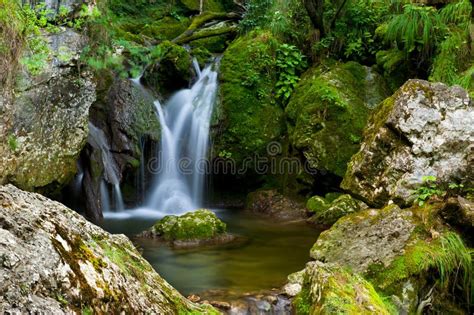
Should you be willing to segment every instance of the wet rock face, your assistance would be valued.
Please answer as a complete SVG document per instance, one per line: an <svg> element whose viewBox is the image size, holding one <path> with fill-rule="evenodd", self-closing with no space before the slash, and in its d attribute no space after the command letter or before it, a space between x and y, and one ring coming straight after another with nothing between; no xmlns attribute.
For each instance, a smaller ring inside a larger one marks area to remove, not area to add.
<svg viewBox="0 0 474 315"><path fill-rule="evenodd" d="M364 140L360 151L352 158L341 187L361 197L371 205L381 206L391 199L401 205L408 205L413 199L413 191L422 181L422 177L429 175L436 176L440 184L473 180L474 172L473 164L474 106L466 91L459 87L451 87L438 83L431 83L420 80L410 80L391 97L384 101L373 114L364 132Z"/></svg>
<svg viewBox="0 0 474 315"><path fill-rule="evenodd" d="M37 194L24 192L11 185L0 187L0 312L60 314L65 313L145 313L174 314L193 311L206 314L206 309L198 307L189 302L161 278L141 256L129 240L124 235L112 235L89 223L78 214L62 205Z"/></svg>
<svg viewBox="0 0 474 315"><path fill-rule="evenodd" d="M39 75L32 76L24 71L17 76L13 99L0 101L0 108L2 112L0 124L0 131L2 142L0 146L0 183L11 182L22 188L29 190L39 189L45 186L52 184L60 186L69 181L76 172L76 160L87 139L88 130L87 126L89 109L90 105L96 100L95 86L88 73L79 73L75 64L85 43L85 38L71 29L64 29L57 34L51 34L45 37L49 44L51 52L51 61Z"/></svg>
<svg viewBox="0 0 474 315"><path fill-rule="evenodd" d="M282 220L294 220L306 218L306 212L303 204L279 193L275 190L259 190L248 195L247 200L246 209L254 212Z"/></svg>

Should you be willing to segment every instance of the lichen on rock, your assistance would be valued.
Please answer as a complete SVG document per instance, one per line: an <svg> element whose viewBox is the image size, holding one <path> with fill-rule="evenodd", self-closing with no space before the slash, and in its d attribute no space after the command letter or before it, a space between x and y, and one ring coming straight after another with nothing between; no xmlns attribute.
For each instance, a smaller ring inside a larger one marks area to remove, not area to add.
<svg viewBox="0 0 474 315"><path fill-rule="evenodd" d="M132 243L123 235L112 235L88 222L78 214L62 205L37 194L24 192L10 185L0 187L0 312L27 313L32 312L62 314L91 312L96 313L134 313L185 314L190 313L217 314L212 307L194 305L183 297L155 272L149 263L142 258Z"/></svg>
<svg viewBox="0 0 474 315"><path fill-rule="evenodd" d="M314 299L314 288L320 290L317 296L322 297L338 289L340 282L327 282L328 286L323 289L320 277L312 278L311 275L318 274L323 270L336 280L345 276L337 273L348 271L347 276L370 284L370 291L377 295L389 298L390 302L387 310L392 309L392 303L398 313L411 313L424 309L427 305L424 300L430 301L432 309L443 310L446 305L456 300L459 305L469 303L470 281L473 271L470 251L456 232L444 224L440 214L445 205L441 203L429 203L422 207L416 206L406 209L400 209L397 205L393 204L379 210L369 209L350 214L340 219L328 230L322 233L311 250L310 255L316 261L309 264L305 270L302 288L295 302L308 301L311 309L316 309L325 305L324 299ZM346 306L357 305L359 299L349 298ZM448 290L460 290L454 295L449 295ZM351 280L343 280L343 284ZM345 295L344 290L339 293Z"/></svg>
<svg viewBox="0 0 474 315"><path fill-rule="evenodd" d="M385 100L372 115L364 132L364 138L360 151L352 157L341 187L360 197L370 205L379 207L391 200L403 206L411 204L415 197L413 192L422 182L424 176L435 176L439 185L454 182L465 182L471 180L474 175L472 166L472 140L474 136L474 108L467 92L458 86L450 87L440 83L431 83L420 80L410 80L391 97Z"/></svg>
<svg viewBox="0 0 474 315"><path fill-rule="evenodd" d="M85 44L85 38L74 30L65 28L60 33L44 35L50 49L48 62L39 74L32 75L25 69L20 73L16 73L17 78L16 85L13 89L15 97L9 100L5 98L0 99L2 111L0 154L0 183L10 182L24 189L31 190L39 190L56 191L70 181L76 172L76 161L86 141L88 133L88 120L89 108L96 98L95 85L89 72L78 72L76 65L81 50ZM67 60L60 57L65 47L69 50Z"/></svg>

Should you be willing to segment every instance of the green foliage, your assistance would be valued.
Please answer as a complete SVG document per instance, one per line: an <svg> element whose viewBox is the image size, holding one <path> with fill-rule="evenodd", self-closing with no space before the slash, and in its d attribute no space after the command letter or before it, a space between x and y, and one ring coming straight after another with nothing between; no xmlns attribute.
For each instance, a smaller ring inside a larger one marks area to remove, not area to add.
<svg viewBox="0 0 474 315"><path fill-rule="evenodd" d="M433 63L433 68L430 76L430 80L444 82L448 84L460 84L466 88L470 88L470 82L464 82L462 72L466 69L466 65L472 64L471 52L469 48L470 44L470 27L472 6L469 0L461 0L447 5L439 12L442 23L446 24L447 34L444 39L440 44L438 49L438 53Z"/></svg>
<svg viewBox="0 0 474 315"><path fill-rule="evenodd" d="M240 30L242 33L246 33L252 30L257 28L261 28L267 24L270 19L269 13L269 9L273 6L273 0L252 0L247 2L245 6L246 10L242 20L239 25Z"/></svg>
<svg viewBox="0 0 474 315"><path fill-rule="evenodd" d="M434 7L418 5L419 4L406 4L402 14L396 15L389 23L385 34L385 38L388 42L392 42L396 43L398 48L406 53L407 56L415 51L425 57L429 57L434 53L436 45L441 35L442 27L441 20Z"/></svg>
<svg viewBox="0 0 474 315"><path fill-rule="evenodd" d="M415 191L416 200L415 201L419 206L423 206L425 202L433 196L442 196L444 193L438 186L437 182L436 184L437 178L434 176L423 176L422 180L423 184Z"/></svg>
<svg viewBox="0 0 474 315"><path fill-rule="evenodd" d="M439 81L449 84L460 84L469 89L472 81L468 76L463 75L472 64L472 53L470 49L471 38L470 31L472 4L467 0L455 0L440 9L415 3L410 3L403 5L403 9L392 17L389 22L378 29L388 43L395 45L394 51L403 51L405 55L403 61L409 64L408 68L416 68L416 72L410 76L418 75L422 77L429 75L429 79L433 81Z"/></svg>
<svg viewBox="0 0 474 315"><path fill-rule="evenodd" d="M326 2L325 7L325 22L328 26L329 30L325 37L315 44L313 48L313 52L318 55L326 53L335 57L351 60L360 61L366 61L373 58L382 45L381 41L376 37L376 29L382 22L387 13L387 6L381 1L356 0L354 1L348 1L337 18L335 17L341 1L331 2Z"/></svg>
<svg viewBox="0 0 474 315"><path fill-rule="evenodd" d="M449 285L452 288L461 289L464 294L464 298L467 303L471 301L473 273L473 264L471 254L471 250L467 248L460 236L453 232L446 232L436 239L429 242L423 239L413 242L409 246L405 248L403 255L399 256L388 266L373 265L369 269L369 278L380 288L388 293L394 293L400 284L411 277L416 277L422 274L431 273L438 286L442 288Z"/></svg>
<svg viewBox="0 0 474 315"><path fill-rule="evenodd" d="M278 98L282 99L283 102L287 102L291 95L299 80L300 73L307 67L307 64L305 58L298 49L297 47L286 44L282 44L277 51L276 65L278 69L278 80L276 83L276 94Z"/></svg>

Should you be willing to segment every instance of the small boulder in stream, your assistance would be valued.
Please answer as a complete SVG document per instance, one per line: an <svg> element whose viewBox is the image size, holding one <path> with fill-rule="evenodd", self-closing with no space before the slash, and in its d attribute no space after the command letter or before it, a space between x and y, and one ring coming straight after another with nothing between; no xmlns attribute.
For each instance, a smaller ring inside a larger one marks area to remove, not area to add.
<svg viewBox="0 0 474 315"><path fill-rule="evenodd" d="M60 204L38 194L21 191L12 185L0 186L0 313L15 314L33 313L38 314L182 314L216 314L216 310L209 306L198 306L186 299L157 274L150 264L142 257L128 238L123 235L112 235L85 220L82 216Z"/></svg>
<svg viewBox="0 0 474 315"><path fill-rule="evenodd" d="M212 211L205 209L200 209L193 212L187 213L181 216L176 216L172 215L166 216L160 220L152 227L148 230L141 233L138 237L151 238L156 239L170 244L174 247L186 248L207 245L215 245L228 243L237 240L237 236L226 233L227 228L226 224L219 219Z"/></svg>
<svg viewBox="0 0 474 315"><path fill-rule="evenodd" d="M247 198L246 209L256 213L271 217L282 221L301 220L306 218L306 212L303 204L299 200L295 200L278 192L277 190L259 190L249 194Z"/></svg>

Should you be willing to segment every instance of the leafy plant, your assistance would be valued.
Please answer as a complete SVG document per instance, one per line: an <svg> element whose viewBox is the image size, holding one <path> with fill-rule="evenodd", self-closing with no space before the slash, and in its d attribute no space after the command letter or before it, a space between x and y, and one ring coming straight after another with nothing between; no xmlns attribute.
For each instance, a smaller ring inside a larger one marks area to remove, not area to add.
<svg viewBox="0 0 474 315"><path fill-rule="evenodd" d="M251 0L246 3L245 8L245 13L242 20L239 24L240 32L245 33L249 32L252 30L263 26L267 24L271 17L269 14L269 10L273 4L273 0Z"/></svg>
<svg viewBox="0 0 474 315"><path fill-rule="evenodd" d="M415 191L416 200L415 201L419 206L423 206L427 200L431 198L433 196L442 196L445 192L438 187L437 182L436 184L437 178L434 176L423 176L422 179L423 184Z"/></svg>
<svg viewBox="0 0 474 315"><path fill-rule="evenodd" d="M8 144L10 148L12 151L16 151L18 147L18 142L16 136L14 134L10 134L8 137Z"/></svg>
<svg viewBox="0 0 474 315"><path fill-rule="evenodd" d="M276 96L286 103L290 97L299 80L299 75L307 66L305 58L296 46L286 44L282 44L277 51L276 65L279 73L276 85L277 91Z"/></svg>

